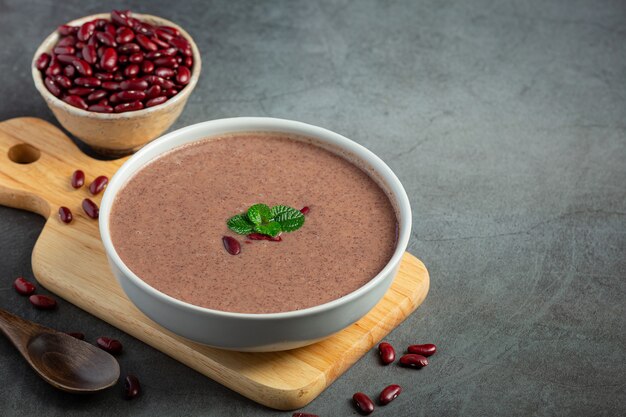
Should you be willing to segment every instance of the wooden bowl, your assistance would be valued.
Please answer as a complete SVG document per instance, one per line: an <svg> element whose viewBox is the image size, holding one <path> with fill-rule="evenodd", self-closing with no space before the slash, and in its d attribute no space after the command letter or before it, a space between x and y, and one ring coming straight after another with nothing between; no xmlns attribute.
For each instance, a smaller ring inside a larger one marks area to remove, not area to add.
<svg viewBox="0 0 626 417"><path fill-rule="evenodd" d="M83 110L69 105L49 92L44 84L42 75L35 65L36 58L45 52L50 53L54 46L59 41L59 36L56 31L47 37L39 47L36 52L31 65L33 79L36 87L61 125L75 136L86 143L96 151L105 155L118 156L129 154L137 150L150 141L158 137L174 123L182 111L198 80L201 69L201 56L195 43L188 33L179 26L165 19L154 16L134 13L132 16L153 25L161 25L175 27L190 44L192 48L194 62L190 82L177 94L162 104L141 110L122 113L100 113ZM66 24L74 26L79 26L85 22L99 18L110 19L110 15L106 13L100 13L74 20Z"/></svg>

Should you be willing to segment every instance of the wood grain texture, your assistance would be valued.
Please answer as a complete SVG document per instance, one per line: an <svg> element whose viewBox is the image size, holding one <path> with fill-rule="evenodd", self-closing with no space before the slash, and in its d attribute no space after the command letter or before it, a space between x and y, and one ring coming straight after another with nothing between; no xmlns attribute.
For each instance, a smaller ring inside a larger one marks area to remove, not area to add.
<svg viewBox="0 0 626 417"><path fill-rule="evenodd" d="M207 376L251 399L272 408L287 410L299 408L310 402L421 304L429 290L429 275L423 263L411 254L405 253L399 272L386 296L361 320L331 337L313 345L285 352L257 353L232 352L203 346L181 338L161 327L146 317L128 300L110 271L99 236L97 221L88 218L80 208L83 197L91 197L86 187L75 191L68 182L73 171L79 168L85 171L87 185L98 175L112 175L125 160L99 161L82 154L64 134L51 124L35 118L17 118L0 123L0 204L36 212L46 217L47 221L33 251L32 260L33 270L39 282L48 289L81 308L117 327ZM30 164L16 164L7 156L12 147L26 142L41 151L40 159ZM74 221L69 226L60 222L56 213L60 205L68 206L74 214ZM101 196L92 199L99 204Z"/></svg>

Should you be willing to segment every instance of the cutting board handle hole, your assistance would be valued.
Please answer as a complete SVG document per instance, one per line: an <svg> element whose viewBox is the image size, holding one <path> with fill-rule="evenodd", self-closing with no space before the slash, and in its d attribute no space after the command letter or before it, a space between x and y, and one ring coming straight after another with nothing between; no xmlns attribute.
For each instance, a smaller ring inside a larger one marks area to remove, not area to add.
<svg viewBox="0 0 626 417"><path fill-rule="evenodd" d="M37 161L40 158L41 154L40 150L36 148L31 145L25 143L21 143L11 147L8 152L8 156L11 161L15 163L22 164L30 164Z"/></svg>

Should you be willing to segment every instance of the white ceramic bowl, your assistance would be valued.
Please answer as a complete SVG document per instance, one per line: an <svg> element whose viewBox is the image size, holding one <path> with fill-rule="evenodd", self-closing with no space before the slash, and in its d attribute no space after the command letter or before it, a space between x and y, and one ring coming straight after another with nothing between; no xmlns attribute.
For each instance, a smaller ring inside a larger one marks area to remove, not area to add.
<svg viewBox="0 0 626 417"><path fill-rule="evenodd" d="M226 349L246 351L274 351L291 349L313 343L343 329L359 319L372 309L383 296L393 281L409 239L412 219L409 201L403 186L389 167L373 153L362 146L334 132L318 127L294 121L269 118L230 118L199 123L167 134L147 145L125 162L111 180L102 199L99 222L101 237L112 269L123 289L132 302L151 319L175 333L200 343ZM379 184L389 192L397 211L399 226L397 246L388 264L365 285L343 297L324 304L301 310L267 314L253 314L226 312L199 307L171 297L150 286L126 266L116 251L109 232L109 219L112 205L117 194L130 177L153 159L174 148L204 138L227 133L265 131L291 133L314 139L319 146L339 149L372 170Z"/></svg>

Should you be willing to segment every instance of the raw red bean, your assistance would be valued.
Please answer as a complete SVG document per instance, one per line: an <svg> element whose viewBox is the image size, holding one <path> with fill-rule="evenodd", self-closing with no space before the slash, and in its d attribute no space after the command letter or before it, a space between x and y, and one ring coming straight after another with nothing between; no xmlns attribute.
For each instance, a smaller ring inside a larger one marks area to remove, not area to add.
<svg viewBox="0 0 626 417"><path fill-rule="evenodd" d="M74 171L71 177L71 186L76 189L77 189L81 188L84 184L85 179L85 175L83 171L81 170L78 170Z"/></svg>
<svg viewBox="0 0 626 417"><path fill-rule="evenodd" d="M113 10L111 13L111 20L121 26L125 26L130 27L129 19L130 15L130 11L126 10Z"/></svg>
<svg viewBox="0 0 626 417"><path fill-rule="evenodd" d="M148 36L148 37L154 35L155 29L153 26L145 22L137 21L133 24L133 30L138 34L142 34Z"/></svg>
<svg viewBox="0 0 626 417"><path fill-rule="evenodd" d="M45 73L48 76L53 76L57 75L61 73L61 65L60 67L59 63L53 62L55 63L51 63L46 70Z"/></svg>
<svg viewBox="0 0 626 417"><path fill-rule="evenodd" d="M88 44L86 43L81 41L77 41L75 44L75 48L76 46L77 50L81 50L86 45Z"/></svg>
<svg viewBox="0 0 626 417"><path fill-rule="evenodd" d="M89 45L97 46L98 44L97 37L93 36L86 42Z"/></svg>
<svg viewBox="0 0 626 417"><path fill-rule="evenodd" d="M33 294L36 290L36 289L35 285L31 282L22 277L18 277L14 282L14 287L17 292L21 295L29 295Z"/></svg>
<svg viewBox="0 0 626 417"><path fill-rule="evenodd" d="M129 111L141 110L145 107L141 101L135 101L133 102L129 102L120 104L115 106L114 108L114 112L119 113Z"/></svg>
<svg viewBox="0 0 626 417"><path fill-rule="evenodd" d="M102 83L98 78L94 77L79 77L74 80L75 84L80 86L89 87L99 87Z"/></svg>
<svg viewBox="0 0 626 417"><path fill-rule="evenodd" d="M104 28L104 32L105 32L110 35L117 41L116 36L117 38L117 31L116 26L110 23L107 23Z"/></svg>
<svg viewBox="0 0 626 417"><path fill-rule="evenodd" d="M129 60L129 56L127 55L119 55L118 58L118 63L122 64L126 64Z"/></svg>
<svg viewBox="0 0 626 417"><path fill-rule="evenodd" d="M131 42L135 37L135 33L130 29L126 27L122 27L118 29L117 30L116 42L123 44Z"/></svg>
<svg viewBox="0 0 626 417"><path fill-rule="evenodd" d="M97 62L98 58L98 54L94 45L85 45L82 49L82 58L90 64L94 64Z"/></svg>
<svg viewBox="0 0 626 417"><path fill-rule="evenodd" d="M130 374L126 376L124 384L123 393L125 399L130 400L140 395L141 391L141 387L138 378L134 375Z"/></svg>
<svg viewBox="0 0 626 417"><path fill-rule="evenodd" d="M174 82L171 81L166 79L161 78L162 81L157 85L159 85L165 90L173 89L174 85L175 86Z"/></svg>
<svg viewBox="0 0 626 417"><path fill-rule="evenodd" d="M95 23L96 27L97 28L101 29L105 27L106 24L108 24L108 21L105 19L100 18L93 21Z"/></svg>
<svg viewBox="0 0 626 417"><path fill-rule="evenodd" d="M160 55L161 56L176 56L177 52L178 52L176 48L174 47L167 47L167 48L157 51Z"/></svg>
<svg viewBox="0 0 626 417"><path fill-rule="evenodd" d="M131 63L138 64L144 61L144 55L140 52L137 53L132 54L128 57L128 61Z"/></svg>
<svg viewBox="0 0 626 417"><path fill-rule="evenodd" d="M112 71L117 65L118 57L116 50L110 47L105 49L102 56L100 61L100 65L104 70L108 71Z"/></svg>
<svg viewBox="0 0 626 417"><path fill-rule="evenodd" d="M353 395L353 401L356 408L361 414L366 415L371 414L374 410L374 404L372 400L365 394L361 392L358 392Z"/></svg>
<svg viewBox="0 0 626 417"><path fill-rule="evenodd" d="M141 69L144 74L149 74L153 72L155 67L154 63L150 61L143 61L141 65Z"/></svg>
<svg viewBox="0 0 626 417"><path fill-rule="evenodd" d="M160 48L168 48L169 46L169 44L167 42L160 39L156 36L153 36L149 39L153 42Z"/></svg>
<svg viewBox="0 0 626 417"><path fill-rule="evenodd" d="M109 105L109 100L106 98L103 99L98 102L98 104L106 106Z"/></svg>
<svg viewBox="0 0 626 417"><path fill-rule="evenodd" d="M186 67L182 66L177 69L176 82L179 84L184 85L188 84L190 80L191 74L190 70Z"/></svg>
<svg viewBox="0 0 626 417"><path fill-rule="evenodd" d="M398 385L394 384L390 385L383 389L379 397L379 403L382 405L387 405L397 397L402 392L402 388Z"/></svg>
<svg viewBox="0 0 626 417"><path fill-rule="evenodd" d="M59 55L63 54L70 55L74 55L76 51L75 47L73 46L56 46L53 51L54 53Z"/></svg>
<svg viewBox="0 0 626 417"><path fill-rule="evenodd" d="M57 28L57 30L61 36L67 36L72 35L77 33L78 29L78 27L71 26L67 25L62 25Z"/></svg>
<svg viewBox="0 0 626 417"><path fill-rule="evenodd" d="M152 107L157 105L162 104L167 101L168 97L166 96L160 96L151 99L147 101L145 107L147 108Z"/></svg>
<svg viewBox="0 0 626 417"><path fill-rule="evenodd" d="M158 29L167 33L168 33L173 36L180 36L180 32L176 28L167 26L159 26L159 28Z"/></svg>
<svg viewBox="0 0 626 417"><path fill-rule="evenodd" d="M66 64L73 64L73 61L77 59L78 58L74 55L68 55L64 54L62 55L56 55L56 59L61 63Z"/></svg>
<svg viewBox="0 0 626 417"><path fill-rule="evenodd" d="M387 365L391 363L395 360L395 351L392 345L386 342L381 342L378 347L380 358L383 364Z"/></svg>
<svg viewBox="0 0 626 417"><path fill-rule="evenodd" d="M184 60L184 65L189 68L191 68L193 65L193 57L191 56L186 56Z"/></svg>
<svg viewBox="0 0 626 417"><path fill-rule="evenodd" d="M146 97L146 93L142 91L132 90L128 90L126 91L122 91L115 93L111 95L111 99L117 102L125 102L139 100L144 100Z"/></svg>
<svg viewBox="0 0 626 417"><path fill-rule="evenodd" d="M91 200L87 198L85 198L82 203L82 207L84 211L89 217L93 219L97 219L99 215L99 209L97 205Z"/></svg>
<svg viewBox="0 0 626 417"><path fill-rule="evenodd" d="M161 87L157 85L153 85L146 90L146 98L148 99L152 99L160 96L162 91ZM144 81L146 84L147 85L147 81Z"/></svg>
<svg viewBox="0 0 626 417"><path fill-rule="evenodd" d="M432 344L417 344L415 345L410 345L407 349L408 352L412 354L418 354L427 357L432 355L436 353L436 345Z"/></svg>
<svg viewBox="0 0 626 417"><path fill-rule="evenodd" d="M119 82L111 81L107 81L102 83L102 88L107 90L116 91L120 90L121 89L121 85Z"/></svg>
<svg viewBox="0 0 626 417"><path fill-rule="evenodd" d="M136 53L141 51L141 49L139 45L135 43L127 43L117 48L118 52L124 54L129 54Z"/></svg>
<svg viewBox="0 0 626 417"><path fill-rule="evenodd" d="M169 41L175 36L161 28L160 26L159 28L155 30L155 32L156 36L165 41Z"/></svg>
<svg viewBox="0 0 626 417"><path fill-rule="evenodd" d="M148 51L156 51L159 49L158 46L145 35L143 34L136 34L136 39L140 46L144 49Z"/></svg>
<svg viewBox="0 0 626 417"><path fill-rule="evenodd" d="M103 191L106 187L108 184L108 177L104 176L98 176L98 177L94 179L94 181L90 184L89 189L92 195L96 195Z"/></svg>
<svg viewBox="0 0 626 417"><path fill-rule="evenodd" d="M80 109L87 110L88 106L86 102L80 96L74 95L69 95L62 98L63 101L72 106L76 107Z"/></svg>
<svg viewBox="0 0 626 417"><path fill-rule="evenodd" d="M76 58L70 63L72 63L78 72L79 73L85 76L92 76L93 72L91 67L88 62L82 59L78 59Z"/></svg>
<svg viewBox="0 0 626 417"><path fill-rule="evenodd" d="M50 77L46 77L44 80L44 83L49 92L55 96L58 97L61 95L61 91L59 87L56 84L54 80Z"/></svg>
<svg viewBox="0 0 626 417"><path fill-rule="evenodd" d="M63 69L63 72L67 77L72 78L75 76L76 70L74 66L70 65L66 65Z"/></svg>
<svg viewBox="0 0 626 417"><path fill-rule="evenodd" d="M44 295L32 295L28 298L32 305L38 309L45 310L50 310L56 308L57 304L55 299L50 296Z"/></svg>
<svg viewBox="0 0 626 417"><path fill-rule="evenodd" d="M82 97L82 96L86 96L92 93L94 90L93 88L83 87L76 87L69 89L68 92L70 95L74 95Z"/></svg>
<svg viewBox="0 0 626 417"><path fill-rule="evenodd" d="M54 76L54 82L59 86L65 88L70 88L72 85L72 81L64 75L63 75L58 74L55 78Z"/></svg>
<svg viewBox="0 0 626 417"><path fill-rule="evenodd" d="M84 333L80 332L67 332L66 334L75 338L79 340L84 340L85 338L85 337Z"/></svg>
<svg viewBox="0 0 626 417"><path fill-rule="evenodd" d="M177 63L179 64L182 63L183 59L183 57L181 56L176 56L175 58Z"/></svg>
<svg viewBox="0 0 626 417"><path fill-rule="evenodd" d="M121 71L117 71L114 73L114 77L113 80L117 82L120 82L124 80L125 78Z"/></svg>
<svg viewBox="0 0 626 417"><path fill-rule="evenodd" d="M41 71L45 70L50 62L50 55L46 53L42 53L37 59L35 63L36 68Z"/></svg>
<svg viewBox="0 0 626 417"><path fill-rule="evenodd" d="M407 354L402 356L399 361L401 366L419 369L428 365L428 359L422 355L416 354Z"/></svg>
<svg viewBox="0 0 626 417"><path fill-rule="evenodd" d="M75 46L76 44L76 38L73 36L68 36L59 40L59 41L56 45L56 47L71 46Z"/></svg>
<svg viewBox="0 0 626 417"><path fill-rule="evenodd" d="M83 41L87 41L93 34L95 30L96 26L94 22L90 21L83 24L79 29L77 33L77 36L79 40Z"/></svg>
<svg viewBox="0 0 626 417"><path fill-rule="evenodd" d="M309 413L303 413L297 412L292 414L292 417L319 417L318 415Z"/></svg>
<svg viewBox="0 0 626 417"><path fill-rule="evenodd" d="M105 104L100 103L92 105L88 107L89 112L90 111L101 113L113 113L114 109L110 106Z"/></svg>
<svg viewBox="0 0 626 417"><path fill-rule="evenodd" d="M125 80L120 83L120 86L122 90L144 90L148 88L148 83L146 80L138 79L134 79L130 80Z"/></svg>
<svg viewBox="0 0 626 417"><path fill-rule="evenodd" d="M135 78L138 74L140 69L139 65L135 64L129 64L124 70L124 75L130 78Z"/></svg>
<svg viewBox="0 0 626 417"><path fill-rule="evenodd" d="M68 224L73 220L73 216L69 208L62 206L61 208L60 206L58 213L59 213L59 217L62 222Z"/></svg>
<svg viewBox="0 0 626 417"><path fill-rule="evenodd" d="M95 102L100 100L104 98L108 95L108 92L104 90L96 90L87 96L87 101L90 102Z"/></svg>
<svg viewBox="0 0 626 417"><path fill-rule="evenodd" d="M252 240L263 240L279 242L283 240L282 239L281 236L274 236L274 237L257 233L252 233L246 236Z"/></svg>
<svg viewBox="0 0 626 417"><path fill-rule="evenodd" d="M234 238L230 236L225 236L222 238L223 244L227 252L232 255L238 255L241 251L241 247L238 241Z"/></svg>
<svg viewBox="0 0 626 417"><path fill-rule="evenodd" d="M310 212L310 208L307 206L306 206L301 209L300 208L300 212L304 215L306 215Z"/></svg>
<svg viewBox="0 0 626 417"><path fill-rule="evenodd" d="M190 56L192 55L192 52L190 44L183 38L181 37L175 37L169 41L170 44L178 49L179 52L185 55Z"/></svg>
<svg viewBox="0 0 626 417"><path fill-rule="evenodd" d="M102 73L95 73L94 76L102 81L109 81L113 79L113 74L109 72L106 72Z"/></svg>
<svg viewBox="0 0 626 417"><path fill-rule="evenodd" d="M107 337L99 337L96 341L97 346L109 353L114 355L118 355L122 352L123 348L122 344L118 340Z"/></svg>
<svg viewBox="0 0 626 417"><path fill-rule="evenodd" d="M168 89L164 91L165 96L169 98L177 94L178 92L178 90L174 89Z"/></svg>
<svg viewBox="0 0 626 417"><path fill-rule="evenodd" d="M156 66L161 67L165 67L174 68L178 67L178 63L175 57L171 56L163 56L158 58L157 58L153 61Z"/></svg>
<svg viewBox="0 0 626 417"><path fill-rule="evenodd" d="M114 47L118 46L117 45L117 44L114 37L110 33L104 32L98 32L97 31L96 36L99 42L107 46Z"/></svg>

